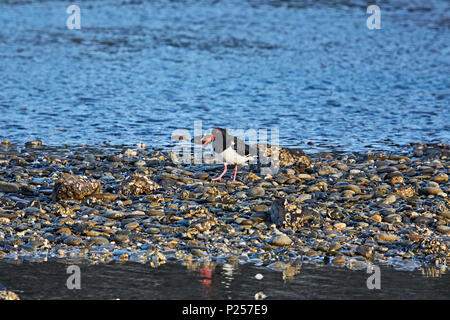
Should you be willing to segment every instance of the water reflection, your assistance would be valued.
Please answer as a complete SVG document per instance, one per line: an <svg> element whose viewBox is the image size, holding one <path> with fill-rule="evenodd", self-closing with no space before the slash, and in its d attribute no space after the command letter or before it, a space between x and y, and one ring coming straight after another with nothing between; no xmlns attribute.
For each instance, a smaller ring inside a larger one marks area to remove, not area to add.
<svg viewBox="0 0 450 320"><path fill-rule="evenodd" d="M446 269L444 268L440 268L432 266L426 266L422 268L421 273L423 276L428 277L435 278L439 278L446 274Z"/></svg>
<svg viewBox="0 0 450 320"><path fill-rule="evenodd" d="M352 270L326 265L319 267L306 263L300 264L290 264L274 263L269 267L246 264L224 264L220 265L210 262L188 262L183 264L168 262L154 269L148 264L128 262L115 262L108 264L91 264L77 260L60 262L54 261L31 263L27 261L1 260L0 265L0 283L9 290L17 293L23 299L209 299L254 299L261 292L269 299L337 299L348 298L379 299L450 299L450 276L435 268L429 267L413 271L398 271L388 267L381 266L381 290L368 290L366 284L368 275L365 270ZM82 290L68 290L66 286L67 275L66 270L72 263L80 266L82 281Z"/></svg>

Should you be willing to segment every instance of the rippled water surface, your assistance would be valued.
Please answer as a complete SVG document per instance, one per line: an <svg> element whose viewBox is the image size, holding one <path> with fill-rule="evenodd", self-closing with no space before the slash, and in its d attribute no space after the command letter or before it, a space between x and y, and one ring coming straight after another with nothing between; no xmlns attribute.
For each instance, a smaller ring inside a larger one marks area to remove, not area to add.
<svg viewBox="0 0 450 320"><path fill-rule="evenodd" d="M308 265L302 267L299 274L283 280L281 272L274 271L262 266L224 264L211 269L204 267L196 269L188 268L179 264L169 263L154 269L147 264L129 263L120 263L93 265L80 265L81 289L68 290L66 284L69 275L66 271L70 263L47 262L38 264L26 262L22 263L0 262L0 284L15 292L23 299L240 299L253 300L256 292L262 292L270 299L450 299L450 277L446 274L437 277L431 277L426 273L418 271L411 272L399 271L386 267L380 268L380 289L368 290L367 279L372 274L367 274L365 269L356 271L331 266L315 267ZM255 279L255 274L260 274L264 277L260 280Z"/></svg>
<svg viewBox="0 0 450 320"><path fill-rule="evenodd" d="M234 128L278 128L282 145L306 147L309 140L318 146L332 146L353 151L371 148L385 149L415 141L450 141L448 114L450 110L449 2L445 0L419 1L384 1L381 5L381 30L369 30L366 26L366 1L335 1L85 1L81 2L81 30L66 29L67 1L26 1L10 0L0 2L0 137L20 142L40 137L47 144L94 144L106 141L113 144L132 144L141 141L153 146L171 147L171 132L177 128L193 128L194 120L202 120L204 129L219 126Z"/></svg>

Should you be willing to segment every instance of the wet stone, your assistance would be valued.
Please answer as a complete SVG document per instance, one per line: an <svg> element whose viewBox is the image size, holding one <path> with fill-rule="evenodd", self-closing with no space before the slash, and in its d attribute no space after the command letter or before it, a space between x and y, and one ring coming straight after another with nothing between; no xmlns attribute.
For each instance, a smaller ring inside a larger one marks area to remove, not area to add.
<svg viewBox="0 0 450 320"><path fill-rule="evenodd" d="M341 229L346 228L346 224L341 222L337 223L336 223L332 226L336 229Z"/></svg>
<svg viewBox="0 0 450 320"><path fill-rule="evenodd" d="M340 266L345 264L346 260L346 257L344 256L339 256L335 258L332 261L333 264L336 265Z"/></svg>
<svg viewBox="0 0 450 320"><path fill-rule="evenodd" d="M320 168L319 167L318 174L321 176L327 176L333 174L337 172L337 169L329 166L324 166Z"/></svg>
<svg viewBox="0 0 450 320"><path fill-rule="evenodd" d="M153 227L151 228L146 229L146 232L150 234L159 234L161 232L160 229Z"/></svg>
<svg viewBox="0 0 450 320"><path fill-rule="evenodd" d="M269 210L269 207L265 205L257 205L253 207L253 211L256 212L265 212Z"/></svg>
<svg viewBox="0 0 450 320"><path fill-rule="evenodd" d="M287 246L291 245L293 241L287 236L285 235L279 235L272 238L271 243L276 246Z"/></svg>
<svg viewBox="0 0 450 320"><path fill-rule="evenodd" d="M109 240L107 238L99 236L95 236L97 237L91 237L93 238L89 239L89 244L94 245L99 245L108 244L109 242Z"/></svg>
<svg viewBox="0 0 450 320"><path fill-rule="evenodd" d="M251 189L250 189L248 193L248 196L251 197L257 197L264 196L265 194L265 190L261 187L255 187Z"/></svg>
<svg viewBox="0 0 450 320"><path fill-rule="evenodd" d="M68 245L75 246L80 245L82 243L82 239L79 237L73 236L69 236L65 238L64 243Z"/></svg>
<svg viewBox="0 0 450 320"><path fill-rule="evenodd" d="M26 148L27 147L34 148L42 146L42 141L40 140L33 140L35 141L30 141L25 143Z"/></svg>
<svg viewBox="0 0 450 320"><path fill-rule="evenodd" d="M387 216L382 219L386 222L391 223L399 223L403 220L402 219L401 215L397 214L392 214Z"/></svg>
<svg viewBox="0 0 450 320"><path fill-rule="evenodd" d="M351 190L356 193L361 193L361 188L355 185L349 185L348 184L347 189Z"/></svg>
<svg viewBox="0 0 450 320"><path fill-rule="evenodd" d="M127 229L136 229L139 225L139 223L137 222L130 222L132 223L127 223L124 227Z"/></svg>
<svg viewBox="0 0 450 320"><path fill-rule="evenodd" d="M414 219L414 223L417 225L421 226L422 225L430 225L434 223L435 219L431 217L428 217L424 215L419 215Z"/></svg>
<svg viewBox="0 0 450 320"><path fill-rule="evenodd" d="M130 241L129 237L129 233L119 232L114 235L114 241L120 243L126 243Z"/></svg>
<svg viewBox="0 0 450 320"><path fill-rule="evenodd" d="M20 216L17 212L11 211L0 211L0 218L12 219L19 218Z"/></svg>
<svg viewBox="0 0 450 320"><path fill-rule="evenodd" d="M315 179L309 174L303 173L302 174L298 174L297 177L297 178L305 180L311 180Z"/></svg>
<svg viewBox="0 0 450 320"><path fill-rule="evenodd" d="M441 188L437 187L423 187L425 188L421 188L420 191L421 194L430 195L441 195L441 196L445 195L442 190Z"/></svg>
<svg viewBox="0 0 450 320"><path fill-rule="evenodd" d="M361 245L357 247L356 252L361 255L369 259L373 257L374 254L373 249L374 248L365 245Z"/></svg>
<svg viewBox="0 0 450 320"><path fill-rule="evenodd" d="M17 193L20 191L20 187L18 184L1 181L0 182L0 192L7 193Z"/></svg>
<svg viewBox="0 0 450 320"><path fill-rule="evenodd" d="M438 173L437 175L432 178L432 181L439 183L447 183L449 181L448 176L446 173Z"/></svg>
<svg viewBox="0 0 450 320"><path fill-rule="evenodd" d="M95 193L91 195L91 196L97 199L102 200L110 201L112 202L116 200L118 196L116 194L108 193Z"/></svg>
<svg viewBox="0 0 450 320"><path fill-rule="evenodd" d="M395 195L390 195L386 197L382 202L382 204L391 204L395 202L397 201L395 200L397 200Z"/></svg>
<svg viewBox="0 0 450 320"><path fill-rule="evenodd" d="M109 219L113 219L117 220L123 218L125 215L125 213L121 211L111 210L107 210L104 214L105 217Z"/></svg>
<svg viewBox="0 0 450 320"><path fill-rule="evenodd" d="M376 240L380 242L387 242L400 241L400 237L394 234L384 233L382 233L375 236Z"/></svg>
<svg viewBox="0 0 450 320"><path fill-rule="evenodd" d="M163 216L165 215L163 211L157 210L149 210L148 213L149 216Z"/></svg>
<svg viewBox="0 0 450 320"><path fill-rule="evenodd" d="M299 196L298 199L299 202L304 202L304 201L312 199L312 195L310 194L303 194Z"/></svg>
<svg viewBox="0 0 450 320"><path fill-rule="evenodd" d="M437 225L436 230L439 232L446 235L450 235L450 228L449 226L445 226L441 225L443 226L438 226Z"/></svg>

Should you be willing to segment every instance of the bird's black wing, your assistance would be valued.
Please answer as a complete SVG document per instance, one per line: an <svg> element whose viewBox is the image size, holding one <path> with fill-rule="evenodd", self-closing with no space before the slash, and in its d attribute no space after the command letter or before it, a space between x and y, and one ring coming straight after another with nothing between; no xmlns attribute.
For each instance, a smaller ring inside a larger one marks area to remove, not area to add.
<svg viewBox="0 0 450 320"><path fill-rule="evenodd" d="M257 155L257 150L254 146L250 146L246 144L243 140L238 138L234 136L233 135L231 140L232 142L232 147L240 154L244 156Z"/></svg>

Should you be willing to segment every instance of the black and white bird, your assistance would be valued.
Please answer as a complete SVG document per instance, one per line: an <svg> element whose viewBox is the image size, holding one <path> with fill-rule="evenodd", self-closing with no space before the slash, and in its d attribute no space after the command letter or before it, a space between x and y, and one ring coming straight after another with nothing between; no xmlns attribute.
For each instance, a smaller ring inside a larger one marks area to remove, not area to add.
<svg viewBox="0 0 450 320"><path fill-rule="evenodd" d="M213 181L220 180L227 171L227 165L231 164L235 164L234 173L233 181L228 181L228 183L232 183L236 181L237 167L239 165L245 165L250 161L256 159L257 154L254 148L249 146L242 140L227 133L227 130L222 128L214 128L208 139L202 143L202 148L212 142L212 146L217 158L223 162L224 166L223 172L217 177L212 179Z"/></svg>

